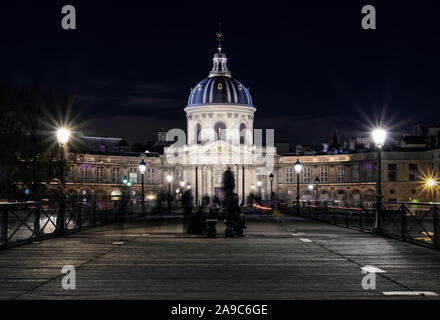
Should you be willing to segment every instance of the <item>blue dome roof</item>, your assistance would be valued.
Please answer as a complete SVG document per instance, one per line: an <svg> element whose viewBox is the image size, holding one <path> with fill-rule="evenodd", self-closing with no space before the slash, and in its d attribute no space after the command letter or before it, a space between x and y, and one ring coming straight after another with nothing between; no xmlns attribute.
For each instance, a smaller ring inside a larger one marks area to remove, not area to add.
<svg viewBox="0 0 440 320"><path fill-rule="evenodd" d="M209 74L209 77L201 81L192 90L188 100L188 107L192 106L208 104L236 104L240 105L253 106L251 97L247 88L238 81L232 77L226 66L227 59L225 54L221 52L221 48L219 48L219 52L214 55L213 62L213 67Z"/></svg>
<svg viewBox="0 0 440 320"><path fill-rule="evenodd" d="M231 77L227 76L214 76L205 79L198 83L195 88L192 89L188 102L188 106L207 104L236 104L252 106L252 99L247 88L238 81Z"/></svg>

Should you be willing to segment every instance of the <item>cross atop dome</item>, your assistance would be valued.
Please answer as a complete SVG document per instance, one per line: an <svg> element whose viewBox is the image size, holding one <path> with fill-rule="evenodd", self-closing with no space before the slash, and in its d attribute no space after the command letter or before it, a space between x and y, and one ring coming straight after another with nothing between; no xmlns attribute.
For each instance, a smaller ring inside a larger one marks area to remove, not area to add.
<svg viewBox="0 0 440 320"><path fill-rule="evenodd" d="M209 77L220 76L225 76L230 77L231 75L227 68L227 59L225 53L222 52L222 47L221 43L224 41L224 37L222 32L221 31L221 26L220 24L219 30L216 34L217 39L218 43L218 52L214 54L213 63L213 67L209 74Z"/></svg>

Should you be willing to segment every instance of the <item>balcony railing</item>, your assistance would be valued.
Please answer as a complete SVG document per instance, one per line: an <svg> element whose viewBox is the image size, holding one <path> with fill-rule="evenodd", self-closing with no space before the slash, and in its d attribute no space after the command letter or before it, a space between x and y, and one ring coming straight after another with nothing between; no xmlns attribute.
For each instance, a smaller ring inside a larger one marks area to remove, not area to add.
<svg viewBox="0 0 440 320"><path fill-rule="evenodd" d="M10 247L26 243L37 241L55 236L60 234L60 207L55 203L6 203L0 205L0 249L4 249ZM72 233L115 221L132 213L129 210L99 209L95 206L91 206L79 204L71 204L67 203L64 216L66 233Z"/></svg>
<svg viewBox="0 0 440 320"><path fill-rule="evenodd" d="M382 206L382 223L383 235L407 241L418 243L439 249L440 247L440 225L439 221L440 203L423 203L401 202L384 202ZM345 227L352 228L368 232L372 232L374 228L376 211L372 203L366 203L357 207L351 207L335 202L306 203L302 202L300 209L300 214L305 217L322 221Z"/></svg>

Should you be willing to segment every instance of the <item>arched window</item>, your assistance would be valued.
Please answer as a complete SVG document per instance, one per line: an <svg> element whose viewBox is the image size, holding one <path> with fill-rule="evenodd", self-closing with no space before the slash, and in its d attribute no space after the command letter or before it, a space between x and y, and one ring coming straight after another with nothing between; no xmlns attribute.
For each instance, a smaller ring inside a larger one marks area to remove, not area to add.
<svg viewBox="0 0 440 320"><path fill-rule="evenodd" d="M243 123L241 123L239 128L240 140L240 144L245 144L246 142L246 125Z"/></svg>
<svg viewBox="0 0 440 320"><path fill-rule="evenodd" d="M217 122L214 127L215 133L215 140L221 140L225 141L226 139L226 127L224 123L222 122Z"/></svg>
<svg viewBox="0 0 440 320"><path fill-rule="evenodd" d="M201 127L200 123L197 123L195 127L195 137L194 142L195 140L196 144L201 144Z"/></svg>

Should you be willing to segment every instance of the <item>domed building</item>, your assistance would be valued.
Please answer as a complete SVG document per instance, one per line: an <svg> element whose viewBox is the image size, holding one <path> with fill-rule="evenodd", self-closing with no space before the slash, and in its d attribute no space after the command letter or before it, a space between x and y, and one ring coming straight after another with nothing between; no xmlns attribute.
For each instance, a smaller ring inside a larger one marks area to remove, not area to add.
<svg viewBox="0 0 440 320"><path fill-rule="evenodd" d="M251 193L263 175L268 182L267 175L272 172L275 153L275 148L256 147L254 143L253 127L254 114L256 110L248 88L239 81L233 78L227 66L227 57L219 44L218 52L214 53L212 70L208 73L208 77L197 83L191 90L185 110L187 119L186 144L179 147L172 146L164 151L168 162L181 167L183 181L187 182L192 188L195 200L199 201L204 195L211 197L215 194L222 198L222 175L228 167L235 173L236 191L241 202ZM269 160L269 171L266 170L266 160ZM268 190L265 185L263 190Z"/></svg>

